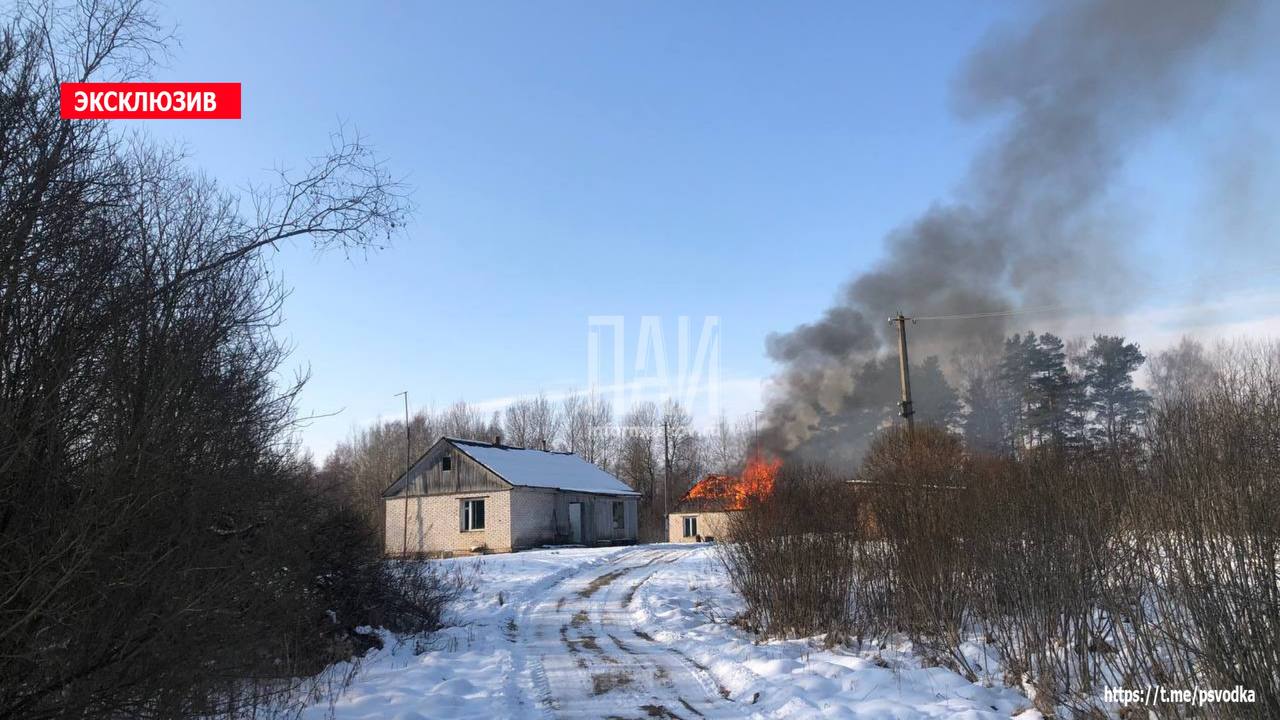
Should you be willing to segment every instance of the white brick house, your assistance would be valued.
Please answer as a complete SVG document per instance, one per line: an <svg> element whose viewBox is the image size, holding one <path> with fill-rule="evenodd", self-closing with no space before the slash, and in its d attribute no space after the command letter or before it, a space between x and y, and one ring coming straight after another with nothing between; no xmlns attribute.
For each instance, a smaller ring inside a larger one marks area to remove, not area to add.
<svg viewBox="0 0 1280 720"><path fill-rule="evenodd" d="M637 493L611 475L574 454L506 446L496 437L494 444L444 437L435 442L411 468L382 493L385 505L385 553L392 555L423 553L448 554L488 551L504 552L548 544L600 545L634 543L637 537Z"/></svg>

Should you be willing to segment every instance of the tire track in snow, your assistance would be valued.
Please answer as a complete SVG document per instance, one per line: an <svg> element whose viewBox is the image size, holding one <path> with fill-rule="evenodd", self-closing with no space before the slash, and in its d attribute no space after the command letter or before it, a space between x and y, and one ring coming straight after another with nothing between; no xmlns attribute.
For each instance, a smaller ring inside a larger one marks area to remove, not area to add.
<svg viewBox="0 0 1280 720"><path fill-rule="evenodd" d="M661 645L632 636L633 627L628 606L636 587L655 571L636 577L648 567L680 559L683 550L639 549L618 555L586 572L580 570L541 588L541 598L532 598L520 611L520 644L527 645L512 653L520 656L512 667L545 718L718 718L751 716L724 698L716 681L704 668Z"/></svg>
<svg viewBox="0 0 1280 720"><path fill-rule="evenodd" d="M691 672L697 677L706 679L708 695L713 692L727 701L732 701L730 690L725 686L710 668L688 655L678 647L657 641L650 633L632 620L630 624L633 634L647 644L676 656L683 663L692 668ZM734 701L737 713L725 717L762 718L770 718L775 717L779 709L790 702L785 696L774 699L766 698L762 699L758 691L751 698ZM629 613L642 587L652 579L664 572L671 572L670 567L656 569L647 574L634 585L623 599L623 608ZM734 665L735 673L747 675L761 681L761 676L743 665ZM677 550L673 559L678 559L683 551ZM816 714L820 711L815 705L812 710Z"/></svg>
<svg viewBox="0 0 1280 720"><path fill-rule="evenodd" d="M566 568L550 575L528 589L518 608L514 607L508 622L515 624L515 632L511 634L510 666L504 681L504 698L514 715L521 708L534 707L544 718L553 719L558 705L540 662L529 663L527 649L531 644L545 642L547 638L546 628L540 625L532 628L529 619L534 609L541 606L557 587L573 579L586 570L623 561L641 551L638 547L576 567ZM561 609L564 603L558 603L557 610Z"/></svg>

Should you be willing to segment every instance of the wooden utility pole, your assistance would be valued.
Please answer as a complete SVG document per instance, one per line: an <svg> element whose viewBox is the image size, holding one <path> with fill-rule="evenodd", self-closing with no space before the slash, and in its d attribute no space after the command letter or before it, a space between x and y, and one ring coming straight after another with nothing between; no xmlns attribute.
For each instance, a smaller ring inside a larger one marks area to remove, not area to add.
<svg viewBox="0 0 1280 720"><path fill-rule="evenodd" d="M670 471L673 453L669 435L669 419L664 412L664 416L662 421L663 443L663 479L664 483L663 488L664 511L663 515L664 531L669 533L669 523L670 505L669 501Z"/></svg>
<svg viewBox="0 0 1280 720"><path fill-rule="evenodd" d="M404 508L402 524L403 535L402 544L402 554L408 556L407 537L407 524L410 488L410 479L408 475L411 464L411 448L407 390L396 394L393 396L404 396L404 408L406 439L406 460L404 494Z"/></svg>
<svg viewBox="0 0 1280 720"><path fill-rule="evenodd" d="M898 342L900 365L901 399L900 408L900 414L906 420L909 438L914 436L914 424L913 417L914 413L911 396L907 340L906 322L913 319L904 316L900 311L896 317L889 318L889 323L896 323L898 327Z"/></svg>

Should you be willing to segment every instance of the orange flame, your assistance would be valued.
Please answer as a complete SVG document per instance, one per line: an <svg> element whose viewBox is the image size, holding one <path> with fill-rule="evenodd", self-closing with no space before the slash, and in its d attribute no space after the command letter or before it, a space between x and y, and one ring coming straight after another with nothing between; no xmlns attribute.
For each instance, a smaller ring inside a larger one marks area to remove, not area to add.
<svg viewBox="0 0 1280 720"><path fill-rule="evenodd" d="M776 476L782 464L781 460L769 458L757 454L752 456L743 472L740 476L722 475L709 475L690 489L686 496L688 500L722 502L725 510L743 510L752 500L768 496L772 493Z"/></svg>

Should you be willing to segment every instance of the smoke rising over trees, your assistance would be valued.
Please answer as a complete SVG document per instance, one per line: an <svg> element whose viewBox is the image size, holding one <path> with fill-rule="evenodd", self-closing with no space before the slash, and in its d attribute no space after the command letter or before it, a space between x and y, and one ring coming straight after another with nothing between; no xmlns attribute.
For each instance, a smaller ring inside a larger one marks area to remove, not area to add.
<svg viewBox="0 0 1280 720"><path fill-rule="evenodd" d="M918 315L1000 312L1018 308L1069 305L1088 312L1100 297L1124 297L1126 243L1113 216L1115 179L1137 143L1179 111L1195 67L1222 56L1209 51L1225 44L1246 45L1239 32L1255 2L1169 3L1153 0L1119 3L1096 1L1049 5L1040 19L1024 32L993 35L971 55L955 83L956 106L965 118L997 116L1006 120L992 143L974 158L952 201L936 203L887 237L885 258L842 288L837 304L816 321L767 338L766 352L782 366L767 414L770 442L777 450L823 460L832 447L865 446L864 426L847 420L879 402L866 371L869 360L888 347L886 317L899 309ZM1006 317L990 317L916 325L912 351L943 358L996 352L1007 330ZM1074 410L1068 396L1037 413L1035 432L1062 433ZM978 405L998 402L980 385L972 395Z"/></svg>
<svg viewBox="0 0 1280 720"><path fill-rule="evenodd" d="M1078 354L1069 355L1065 341L1053 334L1028 332L1007 337L998 357L972 358L954 373L961 377L963 392L957 391L943 372L938 357L930 356L911 367L914 404L917 422L962 434L970 448L996 454L1017 455L1033 447L1117 446L1133 438L1146 414L1151 397L1135 385L1135 375L1145 360L1139 348L1122 337L1096 336L1089 344L1081 339ZM856 467L874 433L898 420L898 363L895 357L884 356L867 359L856 372L855 385L862 389L858 401L826 415L824 425L814 431L805 444L806 450L836 467Z"/></svg>
<svg viewBox="0 0 1280 720"><path fill-rule="evenodd" d="M916 413L920 423L964 435L970 449L1017 457L1037 447L1119 447L1133 440L1147 412L1151 398L1133 382L1145 359L1138 347L1121 337L1097 336L1089 344L1081 339L1076 355L1068 355L1067 344L1053 334L1027 332L1006 338L1002 355L968 363L963 395L948 380L937 357L930 356L912 365ZM515 400L486 420L484 414L461 400L441 412L420 410L410 419L411 457L416 459L441 435L491 442L498 435L508 445L574 452L615 475L641 494L641 538L664 538L663 515L705 473L738 474L759 444L759 432L750 418L722 419L706 430L696 428L688 411L674 401L633 405L615 420L611 405L593 394L569 393L557 405L544 394ZM404 471L406 434L402 420L389 420L358 429L328 455L317 474L326 487L336 488L373 529L383 527L381 491ZM896 419L898 366L895 358L873 356L862 365L856 379L867 391L861 402L831 415L826 426L813 434L810 443L837 470L856 467L865 441Z"/></svg>
<svg viewBox="0 0 1280 720"><path fill-rule="evenodd" d="M969 386L994 411L966 417L966 433L1007 448L991 455L939 427L887 428L876 435L853 483L831 482L819 468L788 462L800 475L734 517L721 557L746 606L741 618L752 630L778 637L820 637L874 647L905 633L922 655L974 680L1030 688L1028 701L1046 717L1192 717L1251 720L1280 717L1280 636L1273 631L1280 606L1276 580L1280 575L1280 489L1275 470L1280 454L1280 346L1273 342L1224 344L1208 353L1191 340L1152 357L1164 367L1195 366L1194 378L1152 402L1132 384L1143 353L1122 338L1097 335L1086 345L1028 332L1006 338L1005 349ZM1116 677L1139 688L1146 685L1237 688L1245 702L1114 701L1108 696ZM1080 401L1067 413L1055 414L1064 391Z"/></svg>

